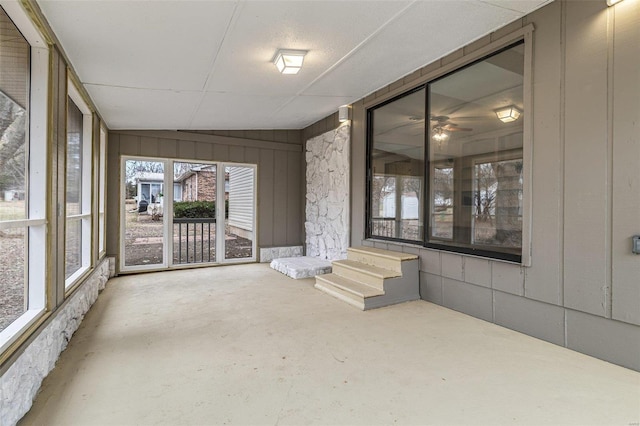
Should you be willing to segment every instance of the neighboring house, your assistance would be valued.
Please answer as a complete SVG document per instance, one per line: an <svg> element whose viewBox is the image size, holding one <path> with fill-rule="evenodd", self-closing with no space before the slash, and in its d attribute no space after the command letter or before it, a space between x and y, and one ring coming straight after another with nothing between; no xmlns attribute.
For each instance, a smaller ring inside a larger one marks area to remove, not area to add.
<svg viewBox="0 0 640 426"><path fill-rule="evenodd" d="M137 203L143 200L147 201L149 203L153 203L158 202L158 195L163 194L164 182L164 176L162 173L142 172L138 172L134 178L134 182L137 189L135 198Z"/></svg>
<svg viewBox="0 0 640 426"><path fill-rule="evenodd" d="M174 188L180 188L180 198L176 197L177 193L174 189L174 200L187 201L211 201L215 200L216 188L216 173L215 166L207 165L203 165L191 168L179 176L175 181Z"/></svg>
<svg viewBox="0 0 640 426"><path fill-rule="evenodd" d="M23 190L5 190L4 193L4 201L8 201L25 200L25 191Z"/></svg>
<svg viewBox="0 0 640 426"><path fill-rule="evenodd" d="M245 238L253 239L254 197L254 169L246 167L229 167L226 174L227 178L225 184L229 183L226 192L229 205L228 224L230 228L230 232Z"/></svg>

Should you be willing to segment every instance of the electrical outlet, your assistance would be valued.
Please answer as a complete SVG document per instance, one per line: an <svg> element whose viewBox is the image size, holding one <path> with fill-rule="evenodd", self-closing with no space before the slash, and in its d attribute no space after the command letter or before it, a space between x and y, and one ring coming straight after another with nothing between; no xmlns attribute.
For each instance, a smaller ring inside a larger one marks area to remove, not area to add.
<svg viewBox="0 0 640 426"><path fill-rule="evenodd" d="M632 237L633 244L632 251L635 254L640 254L640 235L638 235Z"/></svg>

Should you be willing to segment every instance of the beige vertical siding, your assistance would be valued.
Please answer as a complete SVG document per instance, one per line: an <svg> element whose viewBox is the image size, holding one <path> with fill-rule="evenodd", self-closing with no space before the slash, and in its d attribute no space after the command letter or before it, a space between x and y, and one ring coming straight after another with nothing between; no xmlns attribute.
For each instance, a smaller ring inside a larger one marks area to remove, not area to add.
<svg viewBox="0 0 640 426"><path fill-rule="evenodd" d="M640 233L640 1L623 1L611 9L601 0L569 1L559 0L496 32L379 90L353 105L352 164L352 245L362 244L420 254L421 260L421 291L424 299L635 369L640 369L640 256L631 254L631 237ZM533 100L532 123L532 265L528 267L495 261L480 261L469 256L441 252L415 246L364 239L365 210L366 108L389 98L450 70L452 64L459 64L494 43L530 24L534 24L532 85L527 89ZM302 132L312 133L327 121L329 117Z"/></svg>
<svg viewBox="0 0 640 426"><path fill-rule="evenodd" d="M611 93L609 122L612 140L612 214L611 218L612 224L612 318L635 324L640 324L640 255L630 254L631 235L640 235L640 34L640 2L636 0L619 4L610 20L614 23L613 43L610 47L613 52L613 69L609 70Z"/></svg>
<svg viewBox="0 0 640 426"><path fill-rule="evenodd" d="M109 217L107 237L107 254L118 256L119 238L119 226L115 218L119 217L120 177L120 158L124 155L144 156L160 158L171 158L184 160L233 162L258 165L256 182L258 190L257 205L258 247L301 245L304 238L302 233L303 215L300 187L300 164L302 160L302 146L299 139L300 131L250 131L248 135L255 137L262 135L273 140L263 140L238 137L239 131L194 132L180 131L109 131L108 180L110 189L108 196L108 211ZM226 136L212 133L230 134L234 136Z"/></svg>

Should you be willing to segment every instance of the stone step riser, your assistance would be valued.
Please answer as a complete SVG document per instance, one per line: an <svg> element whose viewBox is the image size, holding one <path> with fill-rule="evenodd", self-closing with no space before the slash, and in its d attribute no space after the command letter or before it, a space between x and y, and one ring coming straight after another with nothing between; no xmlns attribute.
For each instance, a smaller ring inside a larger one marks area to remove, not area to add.
<svg viewBox="0 0 640 426"><path fill-rule="evenodd" d="M386 269L401 273L402 271L401 261L392 259L385 258L374 254L367 254L359 252L347 250L347 259L362 263L368 265L375 266Z"/></svg>
<svg viewBox="0 0 640 426"><path fill-rule="evenodd" d="M344 290L336 287L324 281L318 280L316 277L316 283L314 287L319 290L324 292L362 310L365 310L365 302L363 297L358 297L358 296Z"/></svg>
<svg viewBox="0 0 640 426"><path fill-rule="evenodd" d="M384 278L379 277L375 277L369 274L346 267L337 263L333 263L333 273L349 279L363 283L379 289L384 291Z"/></svg>
<svg viewBox="0 0 640 426"><path fill-rule="evenodd" d="M364 298L365 300L370 297L384 295L384 291L362 283L358 283L352 280L345 280L345 277L333 274L320 275L316 276L316 282L320 282L337 288L352 294L360 298Z"/></svg>

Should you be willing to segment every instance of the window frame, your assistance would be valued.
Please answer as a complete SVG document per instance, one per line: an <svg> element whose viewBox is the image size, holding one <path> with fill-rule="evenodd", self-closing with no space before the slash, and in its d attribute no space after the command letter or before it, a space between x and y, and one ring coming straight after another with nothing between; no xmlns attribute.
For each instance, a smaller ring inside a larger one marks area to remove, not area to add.
<svg viewBox="0 0 640 426"><path fill-rule="evenodd" d="M81 159L82 163L81 176L81 213L67 216L66 207L66 175L67 165L65 161L65 212L64 216L65 226L65 254L67 245L66 232L68 222L80 220L81 226L81 250L80 268L65 279L65 292L70 293L92 267L93 237L92 227L93 207L93 143L93 113L88 104L73 81L68 77L67 86L67 102L72 101L82 114L82 150ZM68 146L68 140L65 140L65 154ZM66 274L66 254L65 256L65 276ZM67 104L66 113L68 114L69 107Z"/></svg>
<svg viewBox="0 0 640 426"><path fill-rule="evenodd" d="M27 112L27 127L25 149L28 154L25 182L26 219L0 222L0 229L24 227L27 233L25 251L25 283L26 311L0 332L0 360L5 359L10 348L17 344L34 324L42 320L46 312L49 298L46 276L49 265L46 255L48 242L47 227L48 207L52 201L48 189L51 179L47 174L49 143L48 137L49 89L49 61L50 53L48 45L44 37L18 2L0 0L0 5L30 46Z"/></svg>
<svg viewBox="0 0 640 426"><path fill-rule="evenodd" d="M99 133L99 147L98 196L98 259L102 258L106 253L106 194L107 184L106 179L107 157L106 153L107 137L107 130L102 126L100 126Z"/></svg>
<svg viewBox="0 0 640 426"><path fill-rule="evenodd" d="M531 94L532 90L533 25L528 25L499 39L476 51L468 54L459 59L441 67L419 79L410 87L402 87L388 93L388 98L376 103L365 103L366 131L365 199L364 236L365 240L379 240L404 244L417 245L428 248L516 263L526 266L531 266L532 162L533 107ZM521 253L517 255L482 248L460 247L448 244L444 239L442 244L427 241L431 231L430 214L432 206L430 198L426 197L431 193L430 171L433 166L429 158L431 138L429 132L425 131L425 167L423 235L423 241L415 241L371 235L371 187L373 176L371 157L373 146L373 111L418 90L426 89L425 97L427 102L426 115L430 114L430 84L520 44L524 47L523 101L524 107L522 136L523 134L522 159L523 163L522 212L522 238Z"/></svg>
<svg viewBox="0 0 640 426"><path fill-rule="evenodd" d="M423 174L424 180L421 193L422 199L421 207L423 214L422 223L423 221L421 240L413 240L381 236L371 235L372 201L370 196L374 177L372 167L373 137L373 114L375 110L424 89L425 91L425 113L428 112L428 97L427 82L410 89L405 91L366 110L366 157L365 214L365 238L386 240L416 245L424 243L427 234L426 217L428 213L426 201L426 194L428 194L428 174ZM426 150L428 146L426 139L429 139L425 130L425 137L424 146ZM425 150L425 167L427 153Z"/></svg>

